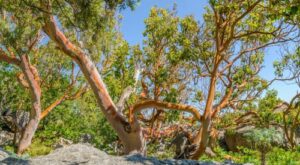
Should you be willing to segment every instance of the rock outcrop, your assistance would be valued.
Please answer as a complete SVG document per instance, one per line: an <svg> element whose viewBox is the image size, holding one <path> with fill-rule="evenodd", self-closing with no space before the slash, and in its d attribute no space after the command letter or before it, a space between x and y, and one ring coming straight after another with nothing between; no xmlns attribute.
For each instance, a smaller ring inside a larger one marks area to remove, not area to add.
<svg viewBox="0 0 300 165"><path fill-rule="evenodd" d="M0 146L2 146L12 143L14 138L14 133L3 130L0 129Z"/></svg>
<svg viewBox="0 0 300 165"><path fill-rule="evenodd" d="M29 116L30 116L29 112L20 110L18 111L13 111L9 110L1 111L0 109L0 146L2 146L15 143L16 144L17 144L21 136L21 133L22 131L25 127L29 120Z"/></svg>
<svg viewBox="0 0 300 165"><path fill-rule="evenodd" d="M5 159L9 156L7 152L6 152L2 149L0 147L0 163L1 165L1 161Z"/></svg>
<svg viewBox="0 0 300 165"><path fill-rule="evenodd" d="M30 113L26 111L21 110L15 111L7 110L3 112L1 112L0 117L3 123L1 123L7 126L11 132L21 132L26 125L29 121L29 119Z"/></svg>
<svg viewBox="0 0 300 165"><path fill-rule="evenodd" d="M234 151L234 152L238 151L238 147L242 147L253 148L251 143L249 141L248 142L246 137L244 137L244 134L253 129L255 129L255 127L253 126L246 126L238 129L226 130L226 131L224 135L225 142L227 147L230 151Z"/></svg>
<svg viewBox="0 0 300 165"><path fill-rule="evenodd" d="M105 153L89 145L83 144L76 144L57 149L48 155L44 156L36 157L28 160L24 160L11 157L9 157L4 151L3 155L5 155L1 158L1 149L0 152L0 164L7 165L14 165L12 164L19 165L53 165L158 165L162 164L166 165L220 165L224 164L230 165L230 162L226 163L208 162L201 162L190 160L177 160L171 159L163 160L159 160L155 158L144 157L138 154L133 154L126 156L112 156ZM6 157L5 160L3 157Z"/></svg>
<svg viewBox="0 0 300 165"><path fill-rule="evenodd" d="M246 125L248 126L239 127L233 128L235 129L230 129L226 130L225 135L225 140L227 148L231 151L238 151L238 148L239 146L249 148L255 148L254 143L251 143L251 142L247 136L244 136L248 133L258 128L252 125ZM285 148L287 145L287 140L285 137L284 131L282 128L274 126L272 126L268 129L272 129L275 130L279 138L275 139L271 142L273 146ZM299 143L295 143L298 145L299 145ZM297 141L297 136L296 139Z"/></svg>
<svg viewBox="0 0 300 165"><path fill-rule="evenodd" d="M59 138L58 142L57 143L53 145L53 148L57 149L58 148L65 147L73 144L74 143L70 140L63 138Z"/></svg>

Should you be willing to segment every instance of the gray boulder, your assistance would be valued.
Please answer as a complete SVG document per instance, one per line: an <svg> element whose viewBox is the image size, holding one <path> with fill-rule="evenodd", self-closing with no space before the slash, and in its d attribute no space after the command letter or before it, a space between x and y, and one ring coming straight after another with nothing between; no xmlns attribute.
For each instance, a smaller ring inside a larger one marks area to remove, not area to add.
<svg viewBox="0 0 300 165"><path fill-rule="evenodd" d="M7 158L8 157L8 153L1 148L0 149L0 163L1 165L1 161Z"/></svg>
<svg viewBox="0 0 300 165"><path fill-rule="evenodd" d="M19 165L75 165L164 165L208 165L231 165L235 163L229 162L222 163L212 162L202 162L190 160L173 160L175 159L160 160L156 158L144 157L138 154L134 154L126 156L115 156L107 155L106 153L99 150L89 145L85 144L76 144L57 149L48 155L36 157L28 160L25 160L13 158L7 158L1 161L0 162L1 165L10 165L14 164Z"/></svg>
<svg viewBox="0 0 300 165"><path fill-rule="evenodd" d="M30 114L29 112L22 110L13 111L11 110L7 110L3 112L1 112L0 116L1 122L2 120L2 125L4 125L8 127L10 131L15 132L19 132L23 130L28 122L29 122Z"/></svg>
<svg viewBox="0 0 300 165"><path fill-rule="evenodd" d="M300 143L300 124L296 129L295 133L295 137L296 145L298 145L299 147Z"/></svg>
<svg viewBox="0 0 300 165"><path fill-rule="evenodd" d="M53 149L54 147L55 149L63 147L68 146L74 143L70 140L63 138L59 138L59 139L56 144L53 145Z"/></svg>
<svg viewBox="0 0 300 165"><path fill-rule="evenodd" d="M1 130L0 133L0 146L2 146L12 143L14 138L14 133L3 130Z"/></svg>
<svg viewBox="0 0 300 165"><path fill-rule="evenodd" d="M92 139L93 139L92 135L91 135L87 133L83 134L82 134L79 140L80 143L92 143Z"/></svg>
<svg viewBox="0 0 300 165"><path fill-rule="evenodd" d="M252 143L246 135L247 134L251 132L255 129L257 129L255 126L251 125L244 125L244 126L226 130L225 135L224 137L227 148L231 151L237 152L238 151L238 147L255 148L254 143ZM281 147L285 147L286 145L286 141L283 129L279 127L274 126L269 128L270 129L274 129L276 132L279 138L275 140L275 139L271 142L273 146Z"/></svg>
<svg viewBox="0 0 300 165"><path fill-rule="evenodd" d="M224 135L225 142L227 146L227 148L231 151L238 151L238 148L239 146L251 148L252 146L252 145L248 140L247 142L247 138L244 137L243 134L255 128L254 126L246 126L238 129L234 129L226 130L226 131Z"/></svg>

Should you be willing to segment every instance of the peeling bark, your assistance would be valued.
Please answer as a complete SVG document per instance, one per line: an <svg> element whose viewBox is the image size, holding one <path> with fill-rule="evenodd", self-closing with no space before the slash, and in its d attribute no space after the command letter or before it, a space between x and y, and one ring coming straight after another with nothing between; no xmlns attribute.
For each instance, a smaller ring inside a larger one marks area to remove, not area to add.
<svg viewBox="0 0 300 165"><path fill-rule="evenodd" d="M22 55L19 59L13 56L13 57L6 55L6 54L0 47L0 61L4 61L17 66L21 69L25 78L27 82L25 83L27 84L31 94L32 108L30 112L30 117L29 121L22 132L21 138L18 145L17 154L19 155L27 149L31 143L31 142L36 130L39 123L39 118L41 111L41 104L40 100L41 96L41 92L37 70L32 66L31 66L27 55Z"/></svg>
<svg viewBox="0 0 300 165"><path fill-rule="evenodd" d="M134 113L135 114L144 109L149 108L166 109L173 110L177 110L191 113L192 115L193 113L194 118L198 120L198 121L202 121L202 117L197 109L191 106L181 104L177 104L165 102L156 101L152 100L148 100L150 101L144 101L140 103L136 104L132 107L130 109L129 115L130 113L129 121L132 121L134 117Z"/></svg>
<svg viewBox="0 0 300 165"><path fill-rule="evenodd" d="M26 55L22 55L21 58L21 63L20 67L22 70L28 83L32 99L32 108L30 112L30 118L29 122L25 127L25 128L22 133L20 141L18 147L17 154L22 154L26 148L28 148L31 143L31 141L37 128L39 123L39 119L41 112L41 104L40 100L41 96L41 90L37 80L35 78L35 74L31 68L30 64Z"/></svg>
<svg viewBox="0 0 300 165"><path fill-rule="evenodd" d="M143 154L145 148L143 135L142 134L141 128L136 118L133 123L129 124L123 116L118 112L117 108L113 102L98 71L96 67L89 57L81 50L69 41L66 37L58 28L52 15L46 12L46 18L45 25L43 28L45 32L60 48L64 53L70 57L77 63L91 87L91 88L95 95L97 102L105 116L108 121L114 129L124 145L124 153L127 154L133 151L137 151Z"/></svg>
<svg viewBox="0 0 300 165"><path fill-rule="evenodd" d="M209 133L211 128L212 118L213 106L213 102L215 97L216 79L217 70L219 63L218 58L215 63L214 70L211 77L209 91L205 109L201 126L196 136L193 141L193 144L198 145L198 147L194 153L193 152L190 158L192 159L196 159L196 160L204 154L209 141Z"/></svg>

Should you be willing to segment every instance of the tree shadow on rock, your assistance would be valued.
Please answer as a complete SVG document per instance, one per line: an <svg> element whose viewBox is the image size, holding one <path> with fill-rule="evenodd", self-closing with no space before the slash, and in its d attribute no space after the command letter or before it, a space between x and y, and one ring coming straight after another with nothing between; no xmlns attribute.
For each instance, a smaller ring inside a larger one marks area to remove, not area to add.
<svg viewBox="0 0 300 165"><path fill-rule="evenodd" d="M145 165L216 165L216 163L210 162L201 162L193 160L186 160L188 159L182 160L184 159L180 160L171 159L159 160L158 159L151 157L143 157L142 155L138 154L134 154L125 157L126 160L135 163L139 163Z"/></svg>
<svg viewBox="0 0 300 165"><path fill-rule="evenodd" d="M21 159L10 157L7 158L1 161L0 162L1 165L29 165L29 162L30 161Z"/></svg>

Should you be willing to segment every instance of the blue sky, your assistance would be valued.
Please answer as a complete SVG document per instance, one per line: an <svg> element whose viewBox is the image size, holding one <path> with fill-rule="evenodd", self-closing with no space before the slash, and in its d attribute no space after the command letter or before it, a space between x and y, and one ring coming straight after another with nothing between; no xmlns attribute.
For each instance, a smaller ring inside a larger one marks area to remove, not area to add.
<svg viewBox="0 0 300 165"><path fill-rule="evenodd" d="M125 39L132 45L141 44L143 39L143 32L145 28L144 23L144 19L148 17L149 12L151 8L155 6L159 7L172 9L174 3L178 4L177 5L178 16L183 17L187 15L194 15L198 20L202 22L202 16L205 11L205 6L207 5L207 1L203 0L141 0L141 1L134 11L127 9L121 12L123 18L121 27L121 31L123 34ZM280 47L273 47L267 50L266 59L264 65L265 66L260 75L264 78L269 80L274 77L274 71L272 67L273 61L278 58L280 51ZM297 91L300 91L298 86L289 82L276 82L270 87L277 90L280 98L284 100L288 101L294 96Z"/></svg>

